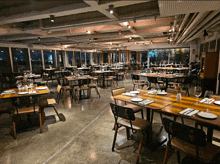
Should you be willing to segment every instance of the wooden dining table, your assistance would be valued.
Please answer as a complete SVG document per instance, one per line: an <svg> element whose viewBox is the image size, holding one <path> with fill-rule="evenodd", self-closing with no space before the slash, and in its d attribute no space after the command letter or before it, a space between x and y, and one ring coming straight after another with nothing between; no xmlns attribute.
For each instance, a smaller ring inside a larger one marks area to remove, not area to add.
<svg viewBox="0 0 220 164"><path fill-rule="evenodd" d="M130 96L122 95L118 95L113 97L113 99L122 101L127 103L131 103L140 106L144 107L146 110L146 118L148 121L152 121L153 117L153 112L158 112L163 114L167 114L175 116L189 119L195 121L195 122L204 126L207 127L207 140L208 142L212 142L213 133L213 129L220 130L220 106L213 103L210 104L198 103L198 105L195 105L196 101L196 97L188 97L182 96L180 103L176 101L176 94L172 93L168 93L163 95L149 94L150 90L147 90L141 89L139 94L138 94L134 97L142 98L143 100L147 99L155 101L154 102L150 104L146 105L142 105L137 102L131 101L131 98L135 98ZM211 119L203 118L195 114L191 116L184 115L179 113L181 111L186 109L187 108L191 108L197 110L199 110L199 112L203 112L207 110L208 109L210 113L216 114L217 118L215 119ZM198 101L202 100L202 98L199 98Z"/></svg>
<svg viewBox="0 0 220 164"><path fill-rule="evenodd" d="M173 74L157 73L142 73L138 72L140 73L134 73L132 74L136 75L149 78L160 78L165 79L165 86L167 90L168 86L168 82L171 80L179 79L181 78L185 78L189 77L188 75L178 74Z"/></svg>

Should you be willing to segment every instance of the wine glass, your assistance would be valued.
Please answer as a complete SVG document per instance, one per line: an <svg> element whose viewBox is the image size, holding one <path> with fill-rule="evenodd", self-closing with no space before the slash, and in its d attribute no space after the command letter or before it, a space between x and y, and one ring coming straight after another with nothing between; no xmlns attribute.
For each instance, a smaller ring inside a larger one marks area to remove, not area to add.
<svg viewBox="0 0 220 164"><path fill-rule="evenodd" d="M205 91L204 96L206 105L207 104L209 104L209 99L210 95L213 95L214 94L213 91L207 91L209 90ZM205 111L205 112L209 112L209 111L208 107Z"/></svg>
<svg viewBox="0 0 220 164"><path fill-rule="evenodd" d="M196 101L195 105L196 105L200 104L198 102L198 97L201 96L202 92L202 88L200 86L196 86L194 89L194 94L196 97Z"/></svg>

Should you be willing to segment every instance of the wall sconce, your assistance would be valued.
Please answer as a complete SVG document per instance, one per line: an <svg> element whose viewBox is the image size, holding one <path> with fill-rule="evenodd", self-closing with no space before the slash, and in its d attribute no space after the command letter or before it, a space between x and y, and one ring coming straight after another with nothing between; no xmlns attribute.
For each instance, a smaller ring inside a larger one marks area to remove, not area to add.
<svg viewBox="0 0 220 164"><path fill-rule="evenodd" d="M109 10L110 14L113 14L114 12L114 5L109 5Z"/></svg>
<svg viewBox="0 0 220 164"><path fill-rule="evenodd" d="M50 15L50 21L53 22L55 21L55 19L54 15Z"/></svg>

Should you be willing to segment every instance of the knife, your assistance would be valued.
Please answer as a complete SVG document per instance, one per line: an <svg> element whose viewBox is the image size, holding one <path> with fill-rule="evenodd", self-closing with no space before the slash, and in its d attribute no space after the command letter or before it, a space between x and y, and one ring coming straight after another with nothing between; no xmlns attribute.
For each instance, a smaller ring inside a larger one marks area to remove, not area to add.
<svg viewBox="0 0 220 164"><path fill-rule="evenodd" d="M192 109L184 113L184 115L188 115L190 113L194 111L194 109Z"/></svg>

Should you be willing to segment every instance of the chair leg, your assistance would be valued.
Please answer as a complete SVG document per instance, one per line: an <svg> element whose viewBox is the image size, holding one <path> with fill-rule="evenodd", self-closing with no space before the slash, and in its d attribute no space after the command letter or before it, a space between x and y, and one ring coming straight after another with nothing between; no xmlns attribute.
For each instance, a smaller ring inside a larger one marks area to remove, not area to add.
<svg viewBox="0 0 220 164"><path fill-rule="evenodd" d="M40 112L39 113L39 117L40 129L40 133L44 132L43 131L42 126L42 116Z"/></svg>
<svg viewBox="0 0 220 164"><path fill-rule="evenodd" d="M90 88L89 90L89 95L92 102L91 90Z"/></svg>
<svg viewBox="0 0 220 164"><path fill-rule="evenodd" d="M174 152L170 150L172 149L168 146L166 146L165 154L163 164L167 164L168 159L170 158L173 153Z"/></svg>
<svg viewBox="0 0 220 164"><path fill-rule="evenodd" d="M100 98L100 94L97 87L95 89L97 93L99 96Z"/></svg>
<svg viewBox="0 0 220 164"><path fill-rule="evenodd" d="M141 113L142 119L144 119L143 109L142 108Z"/></svg>
<svg viewBox="0 0 220 164"><path fill-rule="evenodd" d="M142 147L144 139L144 135L142 133L141 138L138 151L136 160L136 164L140 163L139 162L139 155L141 152Z"/></svg>
<svg viewBox="0 0 220 164"><path fill-rule="evenodd" d="M61 119L57 110L56 106L54 105L53 107L57 115L61 122Z"/></svg>
<svg viewBox="0 0 220 164"><path fill-rule="evenodd" d="M184 120L182 116L181 118L182 124L184 124Z"/></svg>
<svg viewBox="0 0 220 164"><path fill-rule="evenodd" d="M115 144L117 136L118 127L116 123L115 130L114 139L113 140L112 151L114 151Z"/></svg>
<svg viewBox="0 0 220 164"><path fill-rule="evenodd" d="M130 130L127 126L126 129L127 140L129 140L130 136Z"/></svg>
<svg viewBox="0 0 220 164"><path fill-rule="evenodd" d="M180 155L180 151L177 151L177 160L178 164L182 163L180 162L181 160Z"/></svg>
<svg viewBox="0 0 220 164"><path fill-rule="evenodd" d="M132 90L134 91L135 86L134 84Z"/></svg>

